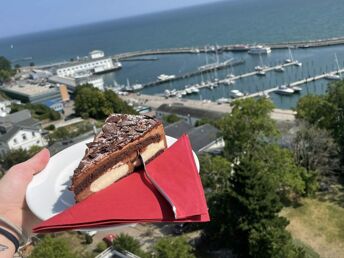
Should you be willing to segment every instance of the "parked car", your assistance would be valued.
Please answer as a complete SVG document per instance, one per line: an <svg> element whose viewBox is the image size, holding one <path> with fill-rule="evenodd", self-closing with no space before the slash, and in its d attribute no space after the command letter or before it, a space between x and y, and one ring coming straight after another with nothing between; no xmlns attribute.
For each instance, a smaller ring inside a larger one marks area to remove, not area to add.
<svg viewBox="0 0 344 258"><path fill-rule="evenodd" d="M115 240L117 236L114 234L109 234L103 238L103 241L108 245L106 246L110 246L112 245L114 240Z"/></svg>

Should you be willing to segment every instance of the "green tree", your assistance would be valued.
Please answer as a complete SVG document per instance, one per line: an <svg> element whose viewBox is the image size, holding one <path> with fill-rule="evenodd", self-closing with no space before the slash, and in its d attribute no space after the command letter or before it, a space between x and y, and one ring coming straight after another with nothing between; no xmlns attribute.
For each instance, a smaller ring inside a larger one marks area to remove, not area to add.
<svg viewBox="0 0 344 258"><path fill-rule="evenodd" d="M75 113L83 117L91 117L97 119L105 119L109 115L113 113L124 113L135 114L136 112L116 95L113 91L108 90L103 92L98 89L93 87L92 85L87 84L77 87L75 94Z"/></svg>
<svg viewBox="0 0 344 258"><path fill-rule="evenodd" d="M4 56L0 56L0 83L4 81L11 79L9 78L15 74L15 70L12 70L11 64L9 60L7 60Z"/></svg>
<svg viewBox="0 0 344 258"><path fill-rule="evenodd" d="M338 145L340 150L340 155L342 164L344 164L344 96L344 80L342 80L337 82L329 84L327 93L325 96L321 97L310 96L301 98L297 106L297 116L314 125L320 128L328 130Z"/></svg>
<svg viewBox="0 0 344 258"><path fill-rule="evenodd" d="M181 120L181 118L174 114L169 114L171 115L167 115L163 116L163 120L167 123L169 124L177 122Z"/></svg>
<svg viewBox="0 0 344 258"><path fill-rule="evenodd" d="M153 251L156 257L163 258L192 258L196 256L193 253L193 249L187 242L185 238L181 237L165 237L157 241L153 248Z"/></svg>
<svg viewBox="0 0 344 258"><path fill-rule="evenodd" d="M260 145L265 143L273 138L279 135L274 120L271 119L269 115L272 111L274 107L271 101L261 98L257 100L251 98L249 99L241 100L233 102L232 107L233 107L232 112L224 117L220 123L221 130L225 141L225 156L229 158L232 161L245 150L252 150Z"/></svg>
<svg viewBox="0 0 344 258"><path fill-rule="evenodd" d="M74 253L67 240L68 239L58 238L54 238L50 236L45 236L47 237L42 238L40 242L36 245L31 254L28 258L43 258L41 257L48 258L77 258L81 257L78 254Z"/></svg>
<svg viewBox="0 0 344 258"><path fill-rule="evenodd" d="M217 248L226 247L230 248L240 257L294 257L295 253L299 253L292 243L291 238L285 229L289 221L279 216L282 206L282 198L288 198L293 194L301 195L305 193L305 182L303 176L307 170L296 165L290 150L282 148L275 143L279 134L275 122L269 117L273 107L270 101L263 99L248 99L234 102L232 113L225 116L220 123L224 140L226 145L224 153L227 161L222 158L209 158L205 161L201 160L206 176L202 175L206 183L216 191L207 192L209 209L212 220L205 225L204 232L206 238L211 245Z"/></svg>
<svg viewBox="0 0 344 258"><path fill-rule="evenodd" d="M321 129L307 123L301 123L297 132L291 144L291 148L293 152L295 161L299 165L303 167L308 171L314 171L320 181L325 181L334 177L340 167L338 153L338 147L331 136L327 130Z"/></svg>
<svg viewBox="0 0 344 258"><path fill-rule="evenodd" d="M331 103L327 101L326 96L320 96L308 95L301 98L298 102L296 108L297 113L296 116L297 118L302 119L321 128L326 128L324 129L331 128L334 120L336 107Z"/></svg>
<svg viewBox="0 0 344 258"><path fill-rule="evenodd" d="M208 195L212 193L221 192L229 189L229 179L231 175L232 168L232 164L228 160L221 156L215 156L213 157L209 155L203 155L199 157L200 159L200 165L201 171L200 173L202 180L203 185L206 191L208 191Z"/></svg>
<svg viewBox="0 0 344 258"><path fill-rule="evenodd" d="M143 258L145 257L149 257L149 255L142 250L140 242L134 238L126 234L121 233L121 234L117 236L115 240L113 242L113 247L117 250L123 251L125 250L130 252L134 254Z"/></svg>

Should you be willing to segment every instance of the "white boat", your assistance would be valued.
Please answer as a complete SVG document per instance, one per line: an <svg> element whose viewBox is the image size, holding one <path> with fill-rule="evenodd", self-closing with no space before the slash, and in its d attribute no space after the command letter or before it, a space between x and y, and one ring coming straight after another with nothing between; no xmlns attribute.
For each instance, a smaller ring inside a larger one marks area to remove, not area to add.
<svg viewBox="0 0 344 258"><path fill-rule="evenodd" d="M187 88L185 89L186 93L187 94L192 94L193 93L191 88Z"/></svg>
<svg viewBox="0 0 344 258"><path fill-rule="evenodd" d="M286 60L285 58L285 63L292 63L294 61L291 59L287 58Z"/></svg>
<svg viewBox="0 0 344 258"><path fill-rule="evenodd" d="M170 91L170 94L172 97L177 95L177 91L178 90L174 89Z"/></svg>
<svg viewBox="0 0 344 258"><path fill-rule="evenodd" d="M164 96L167 98L169 98L171 96L171 92L170 91L166 89L164 92Z"/></svg>
<svg viewBox="0 0 344 258"><path fill-rule="evenodd" d="M188 89L191 89L192 93L199 93L199 89L195 86L192 86Z"/></svg>
<svg viewBox="0 0 344 258"><path fill-rule="evenodd" d="M286 85L283 85L279 86L277 90L275 92L276 94L283 95L291 95L295 92L294 89L290 88L289 89Z"/></svg>
<svg viewBox="0 0 344 258"><path fill-rule="evenodd" d="M276 66L274 70L277 72L284 72L285 71L284 67L280 66L277 66L277 68Z"/></svg>
<svg viewBox="0 0 344 258"><path fill-rule="evenodd" d="M226 78L230 78L231 79L235 78L235 75L232 73L231 73L227 75Z"/></svg>
<svg viewBox="0 0 344 258"><path fill-rule="evenodd" d="M302 62L300 62L296 60L295 61L294 65L300 67L302 66Z"/></svg>
<svg viewBox="0 0 344 258"><path fill-rule="evenodd" d="M262 54L267 54L271 53L271 48L266 46L260 45L256 45L251 47L250 48L248 52L250 54L257 54L255 55Z"/></svg>
<svg viewBox="0 0 344 258"><path fill-rule="evenodd" d="M299 93L303 90L302 89L301 87L293 86L290 85L290 83L287 87L294 90L294 93Z"/></svg>
<svg viewBox="0 0 344 258"><path fill-rule="evenodd" d="M143 89L143 85L142 84L138 84L130 85L128 78L127 81L127 85L124 89L125 91L132 92L138 91L142 89Z"/></svg>
<svg viewBox="0 0 344 258"><path fill-rule="evenodd" d="M242 97L245 95L243 93L238 90L231 90L231 97L233 98L237 98Z"/></svg>
<svg viewBox="0 0 344 258"><path fill-rule="evenodd" d="M168 80L173 79L177 76L174 75L170 75L162 74L157 77L159 81L164 81Z"/></svg>
<svg viewBox="0 0 344 258"><path fill-rule="evenodd" d="M235 80L231 79L226 79L222 81L224 82L223 83L229 86L230 85L231 85L235 84Z"/></svg>
<svg viewBox="0 0 344 258"><path fill-rule="evenodd" d="M255 74L258 76L265 76L266 74L266 72L264 71L259 71Z"/></svg>
<svg viewBox="0 0 344 258"><path fill-rule="evenodd" d="M183 96L187 95L187 94L186 90L183 90L179 93Z"/></svg>
<svg viewBox="0 0 344 258"><path fill-rule="evenodd" d="M230 101L230 99L226 98L220 98L216 100L217 104L222 104L231 102Z"/></svg>
<svg viewBox="0 0 344 258"><path fill-rule="evenodd" d="M329 75L325 76L325 79L330 80L341 80L341 76L337 74L327 74Z"/></svg>

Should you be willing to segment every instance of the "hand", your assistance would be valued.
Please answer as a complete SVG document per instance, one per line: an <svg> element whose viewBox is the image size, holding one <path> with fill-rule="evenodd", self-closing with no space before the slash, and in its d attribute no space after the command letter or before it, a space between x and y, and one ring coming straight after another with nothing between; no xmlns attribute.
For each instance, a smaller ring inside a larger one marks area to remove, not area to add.
<svg viewBox="0 0 344 258"><path fill-rule="evenodd" d="M4 217L17 226L21 227L27 234L31 234L33 226L39 222L39 219L33 215L26 204L25 197L27 187L34 175L40 172L48 163L50 156L48 149L44 149L30 159L22 163L16 165L9 169L9 170L0 181L0 215Z"/></svg>

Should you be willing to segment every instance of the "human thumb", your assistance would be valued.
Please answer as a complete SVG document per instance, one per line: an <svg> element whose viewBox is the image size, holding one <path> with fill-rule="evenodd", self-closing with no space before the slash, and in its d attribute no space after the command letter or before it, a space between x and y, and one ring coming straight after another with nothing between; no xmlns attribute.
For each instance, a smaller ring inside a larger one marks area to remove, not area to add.
<svg viewBox="0 0 344 258"><path fill-rule="evenodd" d="M27 161L20 163L14 166L8 171L7 175L16 176L21 176L27 178L30 182L32 177L32 176L38 173L42 170L44 169L48 162L50 157L50 154L48 149L45 148L42 150Z"/></svg>

